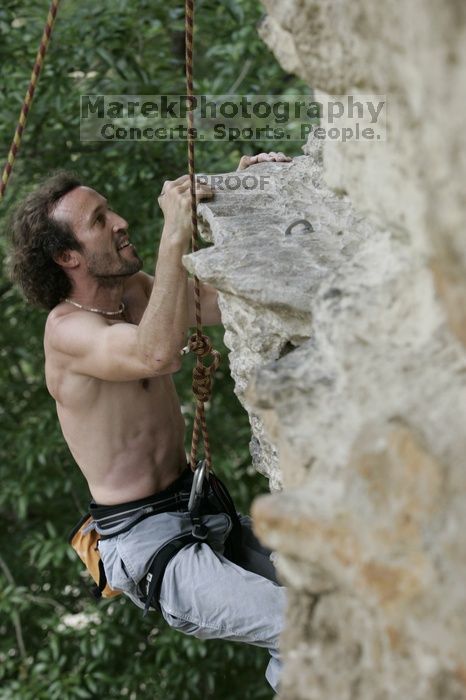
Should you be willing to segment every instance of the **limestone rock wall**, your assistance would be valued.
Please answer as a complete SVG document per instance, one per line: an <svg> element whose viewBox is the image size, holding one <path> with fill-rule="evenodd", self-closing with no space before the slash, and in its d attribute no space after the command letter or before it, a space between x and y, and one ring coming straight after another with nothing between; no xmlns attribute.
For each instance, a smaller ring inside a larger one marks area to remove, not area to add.
<svg viewBox="0 0 466 700"><path fill-rule="evenodd" d="M327 144L324 156L326 179L330 186L348 191L357 208L392 228L408 231L416 253L430 257L437 289L443 300L451 327L466 345L466 237L464 233L466 202L466 132L464 125L466 46L466 4L461 0L412 0L408 3L400 0L261 0L269 13L259 32L287 70L295 71L315 89L334 94L387 94L389 138L385 144Z"/></svg>
<svg viewBox="0 0 466 700"><path fill-rule="evenodd" d="M279 570L291 593L283 642L285 668L280 695L284 700L466 700L466 354L465 131L462 124L466 86L466 6L459 0L372 3L368 0L263 0L269 14L260 31L287 69L296 71L315 88L330 93L382 93L390 100L387 143L307 144L305 155L288 164L263 164L246 171L270 176L269 188L249 194L219 193L213 203L199 207L206 234L216 245L186 258L187 268L218 287L236 390L251 416L253 463L269 477L273 493L254 504L255 528L263 540L279 552ZM286 232L289 225L300 218L309 221Z"/></svg>

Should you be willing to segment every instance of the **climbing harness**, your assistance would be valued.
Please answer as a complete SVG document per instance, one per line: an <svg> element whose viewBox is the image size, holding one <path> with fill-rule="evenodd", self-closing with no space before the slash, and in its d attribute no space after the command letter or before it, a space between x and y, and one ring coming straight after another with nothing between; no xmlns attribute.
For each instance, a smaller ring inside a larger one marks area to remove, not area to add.
<svg viewBox="0 0 466 700"><path fill-rule="evenodd" d="M126 533L146 519L164 513L188 513L193 526L192 530L175 536L157 550L145 568L145 574L138 584L138 595L144 606L144 615L152 608L160 611L159 602L160 591L166 567L173 557L186 545L207 541L208 531L202 522L201 516L223 513L229 516L231 527L225 541L225 556L236 563L241 563L242 551L242 538L241 523L230 495L225 485L212 472L209 479L204 478L205 464L201 464L193 474L189 465L176 481L165 490L146 498L113 506L101 505L91 502L89 511L81 518L68 536L68 542L82 561L94 581L91 593L96 599L113 597L122 593L109 585L100 555L99 541L111 539Z"/></svg>
<svg viewBox="0 0 466 700"><path fill-rule="evenodd" d="M23 103L15 132L3 171L0 186L0 201L3 199L9 179L21 142L22 137L26 124L27 117L31 107L37 82L41 72L53 29L57 13L60 0L52 0L44 29L29 83Z"/></svg>

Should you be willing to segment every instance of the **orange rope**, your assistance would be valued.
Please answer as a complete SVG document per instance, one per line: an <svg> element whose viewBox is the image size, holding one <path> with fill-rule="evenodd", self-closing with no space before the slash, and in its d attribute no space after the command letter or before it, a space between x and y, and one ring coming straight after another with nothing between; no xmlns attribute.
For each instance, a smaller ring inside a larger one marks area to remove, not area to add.
<svg viewBox="0 0 466 700"><path fill-rule="evenodd" d="M7 185L21 142L22 137L26 124L27 117L32 103L37 82L39 78L50 40L57 13L60 0L52 0L47 19L35 61L28 88L23 103L14 136L3 171L0 186L0 201L3 199Z"/></svg>
<svg viewBox="0 0 466 700"><path fill-rule="evenodd" d="M192 471L196 469L197 452L201 433L203 438L205 459L207 472L211 471L211 451L205 415L205 402L210 400L213 375L219 364L220 360L220 353L213 349L209 339L202 331L202 326L199 279L194 275L194 295L196 318L196 332L190 338L188 344L189 349L196 354L196 364L193 370L193 390L196 400L196 410L194 419L190 461ZM194 0L185 0L186 77L188 108L187 118L188 128L188 162L191 190L192 249L195 253L199 247L199 236L198 231L194 143L193 82L193 35L194 13ZM201 360L209 355L213 358L210 365L204 365Z"/></svg>

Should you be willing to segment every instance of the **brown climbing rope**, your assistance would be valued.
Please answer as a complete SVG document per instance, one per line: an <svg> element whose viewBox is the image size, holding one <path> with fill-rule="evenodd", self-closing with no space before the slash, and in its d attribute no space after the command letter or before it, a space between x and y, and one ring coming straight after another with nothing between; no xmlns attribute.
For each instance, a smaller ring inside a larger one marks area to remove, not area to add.
<svg viewBox="0 0 466 700"><path fill-rule="evenodd" d="M220 362L220 353L213 349L209 337L203 334L201 314L200 293L199 279L194 275L194 295L196 318L196 331L190 338L188 342L189 350L196 354L196 364L193 370L193 382L192 386L196 401L196 408L194 420L190 459L191 469L195 472L200 433L202 431L204 447L204 456L207 472L210 472L212 464L210 446L205 414L205 402L210 400L213 375ZM185 0L185 32L186 54L186 79L188 106L187 118L188 128L188 161L191 191L192 248L192 252L196 252L199 248L199 241L197 213L194 142L195 136L194 128L193 97L193 35L194 13L194 0ZM212 362L208 365L204 365L202 361L212 355Z"/></svg>
<svg viewBox="0 0 466 700"><path fill-rule="evenodd" d="M60 0L52 0L38 51L36 57L30 80L21 110L18 122L13 139L3 171L0 186L0 201L3 199L7 185L21 142L22 137L25 127L28 114L32 103L37 82L39 78L50 40L57 13Z"/></svg>

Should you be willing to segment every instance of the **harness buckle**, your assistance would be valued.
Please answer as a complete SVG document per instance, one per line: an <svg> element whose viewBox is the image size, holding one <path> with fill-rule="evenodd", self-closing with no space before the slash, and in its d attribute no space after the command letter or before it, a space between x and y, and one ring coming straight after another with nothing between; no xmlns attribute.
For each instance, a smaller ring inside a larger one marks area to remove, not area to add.
<svg viewBox="0 0 466 700"><path fill-rule="evenodd" d="M203 542L207 540L208 535L208 531L205 525L201 522L194 524L191 532L193 537L197 540Z"/></svg>

